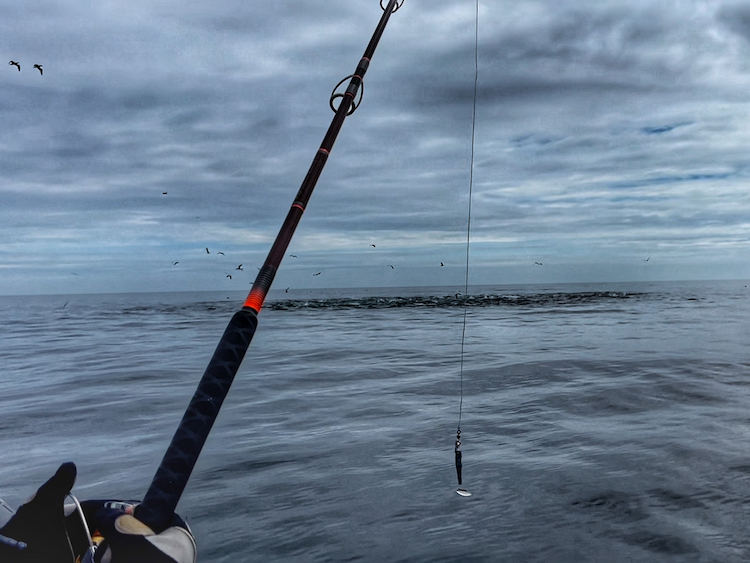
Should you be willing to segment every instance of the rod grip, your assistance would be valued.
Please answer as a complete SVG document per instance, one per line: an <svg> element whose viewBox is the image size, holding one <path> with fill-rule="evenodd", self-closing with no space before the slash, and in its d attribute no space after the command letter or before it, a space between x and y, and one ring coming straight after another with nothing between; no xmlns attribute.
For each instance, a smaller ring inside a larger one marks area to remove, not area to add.
<svg viewBox="0 0 750 563"><path fill-rule="evenodd" d="M257 316L254 310L243 308L232 317L211 359L142 502L136 509L135 516L158 534L168 526L193 469L252 339L257 326Z"/></svg>

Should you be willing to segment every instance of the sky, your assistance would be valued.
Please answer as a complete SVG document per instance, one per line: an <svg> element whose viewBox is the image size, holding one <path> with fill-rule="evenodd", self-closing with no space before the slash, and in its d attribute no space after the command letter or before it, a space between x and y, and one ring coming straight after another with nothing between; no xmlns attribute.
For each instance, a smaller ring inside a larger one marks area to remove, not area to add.
<svg viewBox="0 0 750 563"><path fill-rule="evenodd" d="M209 290L249 290L332 119L328 96L337 82L354 71L382 12L377 0L277 1L118 0L1 2L0 52L22 66L0 65L0 295ZM715 0L484 0L479 2L478 77L468 279L472 285L750 278L750 4ZM274 283L275 288L464 285L470 194L475 43L475 0L409 0L392 16L367 72L362 105L346 121Z"/></svg>

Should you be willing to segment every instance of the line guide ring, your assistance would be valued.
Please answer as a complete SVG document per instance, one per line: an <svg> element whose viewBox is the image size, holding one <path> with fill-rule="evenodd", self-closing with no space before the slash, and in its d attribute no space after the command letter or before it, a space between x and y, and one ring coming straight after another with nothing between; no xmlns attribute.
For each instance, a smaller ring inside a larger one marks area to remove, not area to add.
<svg viewBox="0 0 750 563"><path fill-rule="evenodd" d="M342 79L333 89L329 102L330 107L335 114L338 110L338 108L334 106L334 100L338 98L342 98L347 94L343 93L336 93L336 91L345 81L354 77L356 75L352 74ZM352 104L346 115L349 116L354 113L361 103L364 91L364 82L362 79L358 87L359 100L352 100Z"/></svg>
<svg viewBox="0 0 750 563"><path fill-rule="evenodd" d="M400 2L396 2L393 9L391 13L395 13L398 9L400 9L403 4L405 0L400 0ZM380 5L382 10L385 11L386 7L386 6L382 5L384 0L380 0Z"/></svg>

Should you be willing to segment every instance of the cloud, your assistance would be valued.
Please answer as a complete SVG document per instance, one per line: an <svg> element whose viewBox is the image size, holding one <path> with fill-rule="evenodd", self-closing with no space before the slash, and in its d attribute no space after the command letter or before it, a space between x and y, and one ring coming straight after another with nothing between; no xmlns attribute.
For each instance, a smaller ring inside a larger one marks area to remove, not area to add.
<svg viewBox="0 0 750 563"><path fill-rule="evenodd" d="M717 11L717 20L746 41L750 42L750 8L747 4L741 3L729 3L721 5Z"/></svg>
<svg viewBox="0 0 750 563"><path fill-rule="evenodd" d="M377 3L283 1L258 4L221 0L212 3L168 1L126 3L4 3L1 26L5 56L22 61L22 73L9 66L0 76L0 235L6 243L0 259L5 276L0 293L81 289L86 291L171 289L174 261L185 267L178 287L211 290L216 282L213 264L201 259L204 246L231 249L246 264L261 260L285 215L332 118L327 100L335 83L354 70L381 13ZM481 1L472 232L488 280L492 271L508 280L506 266L544 252L546 263L592 263L626 264L656 250L682 274L709 278L718 260L730 265L746 239L750 203L743 186L748 173L748 10L741 3L571 1ZM474 7L444 0L410 0L392 17L367 74L363 105L345 123L294 241L321 265L335 265L346 283L367 285L379 263L356 248L379 240L377 260L399 265L398 283L431 284L431 264L462 256L468 208L474 67ZM284 263L279 280L310 284L299 265ZM34 62L44 63L45 76L28 72ZM67 282L88 273L86 285Z"/></svg>

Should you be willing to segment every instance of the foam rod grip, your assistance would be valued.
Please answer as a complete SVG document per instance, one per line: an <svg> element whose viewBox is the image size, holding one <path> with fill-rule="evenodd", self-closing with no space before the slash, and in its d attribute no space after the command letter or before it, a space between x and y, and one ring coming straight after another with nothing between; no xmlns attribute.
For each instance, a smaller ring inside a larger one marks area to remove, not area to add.
<svg viewBox="0 0 750 563"><path fill-rule="evenodd" d="M243 308L233 316L221 339L156 473L143 501L136 509L136 517L155 531L159 533L168 527L187 482L248 348L257 327L257 317L255 311Z"/></svg>

